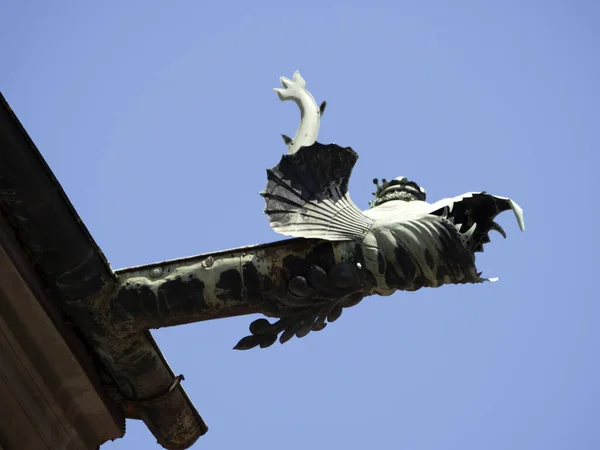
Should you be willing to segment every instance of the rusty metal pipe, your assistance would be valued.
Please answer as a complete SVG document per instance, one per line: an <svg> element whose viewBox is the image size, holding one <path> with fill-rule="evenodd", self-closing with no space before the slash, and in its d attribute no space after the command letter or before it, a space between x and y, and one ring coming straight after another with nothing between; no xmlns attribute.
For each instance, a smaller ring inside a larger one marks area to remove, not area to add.
<svg viewBox="0 0 600 450"><path fill-rule="evenodd" d="M359 258L354 242L334 242L306 239L291 239L268 244L252 246L120 270L116 272L118 276L118 284L110 304L106 324L115 336L126 335L139 331L220 318L259 313L264 305L273 299L274 294L285 291L290 280L294 277L305 274L313 264L327 269L340 262Z"/></svg>

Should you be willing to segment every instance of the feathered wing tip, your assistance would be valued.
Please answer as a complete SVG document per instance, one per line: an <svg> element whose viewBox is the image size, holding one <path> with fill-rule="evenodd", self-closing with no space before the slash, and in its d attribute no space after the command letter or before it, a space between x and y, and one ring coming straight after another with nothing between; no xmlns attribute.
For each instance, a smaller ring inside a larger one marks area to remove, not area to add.
<svg viewBox="0 0 600 450"><path fill-rule="evenodd" d="M316 143L292 154L284 155L278 165L267 171L267 186L260 194L265 198L266 206L264 212L268 215L271 227L277 232L288 236L323 239L333 241L362 240L374 222L364 215L350 198L348 191L349 177L359 156L350 148L343 148L334 144L324 145Z"/></svg>
<svg viewBox="0 0 600 450"><path fill-rule="evenodd" d="M522 208L510 198L491 195L484 192L471 192L452 198L440 200L432 205L430 213L444 217L454 223L465 238L466 243L473 252L482 252L484 245L490 242L489 231L496 231L506 238L506 234L502 227L494 221L495 217L504 211L512 210L520 228L523 232L525 228Z"/></svg>

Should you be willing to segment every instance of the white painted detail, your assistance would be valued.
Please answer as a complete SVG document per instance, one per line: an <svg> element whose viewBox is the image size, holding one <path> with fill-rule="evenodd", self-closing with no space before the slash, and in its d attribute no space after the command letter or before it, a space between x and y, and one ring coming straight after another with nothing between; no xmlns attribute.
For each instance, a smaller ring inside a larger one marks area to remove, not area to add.
<svg viewBox="0 0 600 450"><path fill-rule="evenodd" d="M310 146L316 142L320 124L321 112L312 95L306 89L306 82L302 77L298 71L295 71L291 80L285 77L279 78L283 88L273 88L281 101L291 100L297 104L300 109L301 115L300 124L294 138L290 140L287 136L284 136L284 140L288 149L288 153L292 154L298 151L302 147Z"/></svg>

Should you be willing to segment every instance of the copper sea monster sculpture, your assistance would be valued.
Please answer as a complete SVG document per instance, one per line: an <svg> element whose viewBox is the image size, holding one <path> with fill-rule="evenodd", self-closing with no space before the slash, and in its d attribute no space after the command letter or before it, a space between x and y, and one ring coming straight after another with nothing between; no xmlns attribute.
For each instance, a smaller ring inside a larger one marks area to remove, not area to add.
<svg viewBox="0 0 600 450"><path fill-rule="evenodd" d="M325 109L325 102L319 107L307 89L305 81L297 71L292 79L280 78L283 87L275 90L281 101L294 101L301 110L300 124L294 138L283 136L288 152L275 167L267 170L267 186L261 193L266 203L265 212L274 231L295 239L224 251L118 271L119 285L109 309L96 316L109 318L114 334L126 335L134 331L246 314L260 313L276 320L261 318L251 322L249 335L240 340L234 348L241 350L271 346L278 338L281 343L320 330L340 317L344 308L354 306L364 298L375 294L386 296L398 291L414 291L423 287L437 287L447 284L480 283L496 279L483 278L475 265L475 255L490 241L489 232L493 230L506 237L505 232L493 219L503 211L513 210L520 228L524 231L523 210L511 199L480 192L473 192L427 204L425 189L405 177L378 181L374 199L366 211L361 211L351 200L348 191L349 178L358 156L351 148L317 143L320 121Z"/></svg>
<svg viewBox="0 0 600 450"><path fill-rule="evenodd" d="M344 308L355 305L365 297L373 294L390 295L398 290L414 291L423 287L437 287L447 284L480 283L497 279L482 278L475 265L475 253L483 251L483 246L490 242L489 233L493 229L506 237L505 231L493 220L500 213L509 209L514 212L520 229L524 230L523 211L513 200L480 192L472 192L438 201L432 204L426 202L426 190L405 177L373 182L378 185L369 209L362 212L351 200L348 191L349 177L359 156L350 148L343 148L334 144L324 145L316 141L325 102L319 108L299 72L295 72L292 79L280 78L283 88L274 89L282 101L292 100L300 107L301 115L300 125L294 138L282 135L289 151L276 166L267 170L268 180L266 188L261 193L266 202L265 212L273 229L286 236L329 241L342 260L327 270L315 264L304 274L291 279L286 292L276 295L272 306L263 310L264 314L278 319L274 324L263 318L255 321L250 326L251 334L241 340L235 348L240 349L271 346L278 337L282 344L294 336L302 337L313 331L321 330L340 316Z"/></svg>

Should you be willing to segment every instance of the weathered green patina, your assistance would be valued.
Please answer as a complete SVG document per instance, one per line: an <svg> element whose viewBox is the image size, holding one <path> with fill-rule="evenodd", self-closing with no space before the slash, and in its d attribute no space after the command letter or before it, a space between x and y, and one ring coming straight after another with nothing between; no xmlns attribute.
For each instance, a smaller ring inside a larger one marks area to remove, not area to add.
<svg viewBox="0 0 600 450"><path fill-rule="evenodd" d="M266 202L265 212L273 229L279 233L300 239L227 251L121 272L119 287L112 301L110 321L120 334L137 328L152 328L258 312L278 320L273 323L260 318L251 324L250 333L236 345L236 349L271 346L278 338L282 344L294 336L300 337L321 329L341 316L343 308L355 305L368 295L389 295L398 290L414 291L423 287L437 287L447 284L477 283L496 280L481 277L475 266L475 255L490 241L489 231L495 230L505 235L494 219L499 213L510 209L514 211L520 227L524 229L522 209L510 199L482 193L469 193L430 204L426 202L426 190L403 176L378 184L370 210L360 211L348 195L348 183L358 156L352 149L320 144L316 140L324 107L319 108L298 71L292 79L281 78L283 88L275 89L281 100L292 100L300 106L301 122L294 139L284 136L288 152L274 168L267 170L267 186L261 194Z"/></svg>
<svg viewBox="0 0 600 450"><path fill-rule="evenodd" d="M260 318L250 324L250 334L240 340L234 349L262 348L319 330L340 317L344 308L353 306L369 295L389 295L398 290L411 291L426 287L489 281L475 267L475 256L490 240L489 231L505 232L493 221L499 213L512 209L522 230L524 226L521 208L510 199L479 192L427 203L425 189L404 177L378 183L371 209L362 212L349 198L348 183L358 156L352 149L316 142L325 103L318 107L299 72L291 79L281 78L282 88L275 89L281 100L291 100L300 106L301 122L293 139L283 135L288 152L276 166L267 171L267 184L263 193L266 214L273 230L295 239L219 252L116 271L112 271L27 134L8 106L2 101L0 128L0 212L5 215L30 258L55 296L65 319L93 354L104 388L122 408L124 416L142 419L165 448L188 448L208 429L180 386L183 376L175 376L165 362L148 330L200 321L259 313L275 320Z"/></svg>

